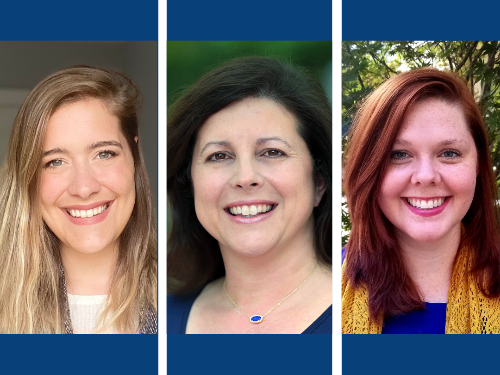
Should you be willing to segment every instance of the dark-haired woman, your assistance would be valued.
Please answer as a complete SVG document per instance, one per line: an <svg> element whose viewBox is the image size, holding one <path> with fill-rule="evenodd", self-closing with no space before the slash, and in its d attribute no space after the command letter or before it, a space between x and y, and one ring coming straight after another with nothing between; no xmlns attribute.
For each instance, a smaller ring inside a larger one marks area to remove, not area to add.
<svg viewBox="0 0 500 375"><path fill-rule="evenodd" d="M270 58L255 57L234 60L205 75L173 106L168 123L168 194L173 218L172 229L168 241L168 333L331 333L331 114L328 100L320 86L302 73Z"/></svg>
<svg viewBox="0 0 500 375"><path fill-rule="evenodd" d="M360 109L350 134L345 159L345 177L344 184L352 222L352 229L343 264L342 287L342 333L500 333L500 241L496 187L485 129L479 109L466 85L456 76L429 67L394 76L372 93Z"/></svg>

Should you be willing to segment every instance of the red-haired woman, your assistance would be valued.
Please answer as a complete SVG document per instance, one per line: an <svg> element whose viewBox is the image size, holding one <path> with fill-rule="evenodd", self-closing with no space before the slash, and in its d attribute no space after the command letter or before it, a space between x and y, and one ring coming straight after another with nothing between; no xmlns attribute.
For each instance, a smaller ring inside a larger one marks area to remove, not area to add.
<svg viewBox="0 0 500 375"><path fill-rule="evenodd" d="M372 93L359 110L349 135L345 156L345 174L344 185L352 222L352 231L345 251L342 272L342 333L500 333L500 238L496 188L486 133L479 109L465 83L454 75L429 68L423 68L394 76Z"/></svg>

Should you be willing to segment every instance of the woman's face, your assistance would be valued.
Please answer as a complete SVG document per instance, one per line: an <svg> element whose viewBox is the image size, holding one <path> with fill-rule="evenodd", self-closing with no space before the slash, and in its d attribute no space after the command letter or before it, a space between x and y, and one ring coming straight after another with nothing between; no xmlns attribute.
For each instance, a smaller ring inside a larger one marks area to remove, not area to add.
<svg viewBox="0 0 500 375"><path fill-rule="evenodd" d="M119 120L109 112L102 102L96 99L89 99L63 105L49 119L43 147L43 151L40 196L43 220L59 239L64 247L86 253L93 253L115 246L132 213L135 200L134 163L132 155L126 140L120 130Z"/></svg>
<svg viewBox="0 0 500 375"><path fill-rule="evenodd" d="M478 170L477 152L474 141L467 127L463 112L460 107L438 99L427 99L414 105L405 117L392 149L391 158L383 179L378 200L382 212L394 226L399 239L405 241L429 242L444 239L449 233L460 234L461 221L466 214L473 200Z"/></svg>
<svg viewBox="0 0 500 375"><path fill-rule="evenodd" d="M266 99L248 98L231 105L209 117L198 133L191 168L197 217L206 230L218 241L222 248L228 248L245 255L258 256L274 248L285 247L296 240L312 237L312 211L319 203L324 192L323 179L315 185L312 161L306 144L296 131L297 120L285 109L273 101Z"/></svg>

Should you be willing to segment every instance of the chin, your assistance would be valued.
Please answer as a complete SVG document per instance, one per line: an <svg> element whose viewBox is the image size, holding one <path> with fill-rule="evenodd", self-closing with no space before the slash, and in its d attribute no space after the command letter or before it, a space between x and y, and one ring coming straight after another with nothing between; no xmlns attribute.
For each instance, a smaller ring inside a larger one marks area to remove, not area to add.
<svg viewBox="0 0 500 375"><path fill-rule="evenodd" d="M83 242L72 244L68 244L69 247L73 249L77 252L84 254L95 254L110 246L110 244L105 244L101 242L98 243L90 241L88 242L81 241Z"/></svg>
<svg viewBox="0 0 500 375"><path fill-rule="evenodd" d="M441 240L443 238L444 238L449 231L439 230L435 228L431 230L411 231L402 234L404 237L408 238L413 241L417 242L426 243L430 243Z"/></svg>
<svg viewBox="0 0 500 375"><path fill-rule="evenodd" d="M241 242L234 244L228 244L228 248L231 252L247 257L258 257L267 253L268 253L273 246L269 244L260 243L257 241L254 243L245 242L243 246Z"/></svg>

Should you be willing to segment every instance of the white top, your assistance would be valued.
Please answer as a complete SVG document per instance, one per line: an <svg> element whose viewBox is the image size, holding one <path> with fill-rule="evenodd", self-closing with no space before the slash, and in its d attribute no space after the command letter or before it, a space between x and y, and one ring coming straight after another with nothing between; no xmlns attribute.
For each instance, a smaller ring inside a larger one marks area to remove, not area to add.
<svg viewBox="0 0 500 375"><path fill-rule="evenodd" d="M85 296L68 294L68 303L70 312L70 316L74 334L93 334L95 333L110 334L117 333L112 329L107 329L96 333L96 325L99 317L104 308L104 302L107 296L108 295L97 295Z"/></svg>

